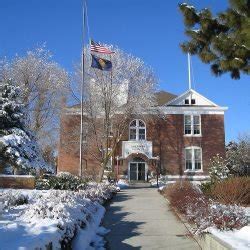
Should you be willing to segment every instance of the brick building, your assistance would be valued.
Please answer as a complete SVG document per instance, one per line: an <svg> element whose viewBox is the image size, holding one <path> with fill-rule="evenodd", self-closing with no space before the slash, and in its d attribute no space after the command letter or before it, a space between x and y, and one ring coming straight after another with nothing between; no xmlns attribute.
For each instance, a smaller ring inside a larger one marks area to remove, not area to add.
<svg viewBox="0 0 250 250"><path fill-rule="evenodd" d="M145 113L139 117L134 117L128 122L126 130L119 144L115 153L110 162L109 168L113 170L114 172L127 178L131 181L147 181L148 177L154 174L158 171L165 175L172 176L204 176L208 175L208 167L210 159L217 154L224 155L225 134L224 127L224 113L227 107L220 107L195 91L191 89L178 96L163 91L156 93L157 106L152 108L150 113ZM59 152L58 161L58 172L66 171L76 175L80 174L79 165L79 144L68 144L70 147L65 147L65 142L71 141L69 136L75 135L79 138L79 128L80 120L79 105L65 108L61 118L61 127ZM99 164L86 151L84 157L85 168L89 170L95 170ZM88 139L86 139L86 147L88 147Z"/></svg>

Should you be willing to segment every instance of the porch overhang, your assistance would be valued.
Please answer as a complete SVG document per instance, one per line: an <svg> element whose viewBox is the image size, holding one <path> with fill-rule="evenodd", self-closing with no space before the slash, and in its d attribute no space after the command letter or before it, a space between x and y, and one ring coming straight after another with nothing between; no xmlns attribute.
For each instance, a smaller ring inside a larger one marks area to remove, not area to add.
<svg viewBox="0 0 250 250"><path fill-rule="evenodd" d="M146 161L152 160L156 160L156 161L160 160L160 157L158 156L147 157L147 155L140 153L132 153L126 157L121 156L117 156L116 159L116 160L120 161L118 160L128 160L128 161L132 159L137 157L140 158L144 159Z"/></svg>
<svg viewBox="0 0 250 250"><path fill-rule="evenodd" d="M142 141L123 141L122 144L122 158L125 159L129 157L131 155L143 155L148 158L146 159L151 159L153 158L152 151L152 141L140 140Z"/></svg>

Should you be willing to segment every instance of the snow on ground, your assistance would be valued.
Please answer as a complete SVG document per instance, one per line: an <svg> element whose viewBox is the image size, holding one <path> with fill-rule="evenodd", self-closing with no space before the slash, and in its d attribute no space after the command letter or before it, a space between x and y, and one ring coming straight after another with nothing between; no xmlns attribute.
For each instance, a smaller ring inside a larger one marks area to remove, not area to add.
<svg viewBox="0 0 250 250"><path fill-rule="evenodd" d="M126 180L120 179L119 179L116 185L117 185L117 187L121 189L128 188L129 186L128 182Z"/></svg>
<svg viewBox="0 0 250 250"><path fill-rule="evenodd" d="M245 226L239 230L227 231L222 231L214 228L210 228L208 231L219 238L223 241L227 243L232 246L233 249L248 250L250 249L250 226Z"/></svg>
<svg viewBox="0 0 250 250"><path fill-rule="evenodd" d="M111 193L115 191L115 187L102 184L97 185L92 184L85 190L79 190L78 192L61 190L22 190L0 189L0 250L21 249L32 249L39 248L44 249L51 241L54 249L60 249L62 240L66 244L74 237L77 231L77 236L73 241L74 249L92 249L88 246L92 244L100 246L104 245L100 236L105 230L99 227L102 218L105 212L104 208L100 203L111 197ZM81 248L78 247L80 242Z"/></svg>
<svg viewBox="0 0 250 250"><path fill-rule="evenodd" d="M172 184L176 182L177 181L183 180L188 180L192 182L192 183L197 185L201 185L201 183L208 180L209 178L209 176L190 176L182 175L184 176L176 175L161 175L159 178L158 183L159 187L158 190L163 190L168 184ZM150 182L152 187L157 187L157 180L155 179L151 179Z"/></svg>

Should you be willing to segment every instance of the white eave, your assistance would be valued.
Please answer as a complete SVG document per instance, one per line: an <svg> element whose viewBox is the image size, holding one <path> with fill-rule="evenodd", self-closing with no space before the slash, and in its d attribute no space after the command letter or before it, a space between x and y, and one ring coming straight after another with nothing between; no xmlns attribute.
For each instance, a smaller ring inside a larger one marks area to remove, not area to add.
<svg viewBox="0 0 250 250"><path fill-rule="evenodd" d="M149 114L154 115L158 115L165 114L163 115L172 114L219 114L223 115L224 113L228 108L229 107L221 107L216 104L205 97L194 90L190 89L173 99L164 105L162 106L153 107L147 110L142 111L141 114L144 115ZM79 107L75 107L73 108L64 108L64 114L67 115L80 115L80 109ZM187 98L191 99L191 98L196 100L196 103L191 105L185 105L184 103ZM122 114L124 112L120 111L116 113L118 114ZM87 112L83 112L85 113L83 114L87 116Z"/></svg>
<svg viewBox="0 0 250 250"><path fill-rule="evenodd" d="M194 90L192 89L187 90L187 91L166 103L164 106L177 106L184 105L184 103L185 99L189 99L191 98L196 100L196 104L192 105L193 106L207 106L218 107L218 105L213 102L205 97Z"/></svg>
<svg viewBox="0 0 250 250"><path fill-rule="evenodd" d="M223 116L224 112L229 108L227 107L223 107L215 106L217 107L211 106L213 107L195 106L164 106L166 107L160 106L162 107L157 107L159 115L160 113L165 114L222 114Z"/></svg>

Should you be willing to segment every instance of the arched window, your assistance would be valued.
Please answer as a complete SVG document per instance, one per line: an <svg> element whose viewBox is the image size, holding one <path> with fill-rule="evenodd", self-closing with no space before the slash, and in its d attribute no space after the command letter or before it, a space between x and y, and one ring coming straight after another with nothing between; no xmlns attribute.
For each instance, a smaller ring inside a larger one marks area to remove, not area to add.
<svg viewBox="0 0 250 250"><path fill-rule="evenodd" d="M132 140L146 140L146 126L144 122L142 120L136 119L131 122L129 126L129 139Z"/></svg>

